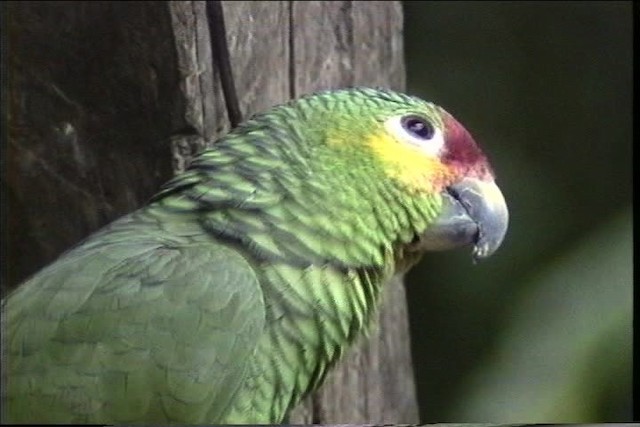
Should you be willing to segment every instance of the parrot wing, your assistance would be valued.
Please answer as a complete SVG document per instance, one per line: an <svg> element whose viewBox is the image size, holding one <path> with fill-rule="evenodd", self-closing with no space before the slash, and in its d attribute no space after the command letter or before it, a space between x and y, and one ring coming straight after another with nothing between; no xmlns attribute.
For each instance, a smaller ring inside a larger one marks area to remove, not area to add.
<svg viewBox="0 0 640 427"><path fill-rule="evenodd" d="M214 422L223 416L243 380L247 366L264 326L265 314L263 297L254 269L239 253L212 240L200 243L187 240L178 244L151 239L141 242L134 236L105 244L83 244L35 276L3 302L3 322L6 326L4 349L6 365L4 418L11 422L82 423L171 422L195 423Z"/></svg>

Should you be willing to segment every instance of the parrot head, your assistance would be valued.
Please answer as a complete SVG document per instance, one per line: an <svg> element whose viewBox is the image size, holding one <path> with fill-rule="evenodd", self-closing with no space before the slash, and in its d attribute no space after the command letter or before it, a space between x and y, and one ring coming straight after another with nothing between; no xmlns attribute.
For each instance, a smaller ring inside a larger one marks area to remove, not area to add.
<svg viewBox="0 0 640 427"><path fill-rule="evenodd" d="M508 209L502 193L496 184L494 173L487 158L466 129L450 114L441 107L412 96L381 89L356 88L318 93L294 102L297 107L307 115L307 131L316 130L320 148L333 152L327 158L337 165L332 169L349 170L355 181L365 179L376 181L390 193L391 203L396 202L412 216L412 211L420 211L426 218L426 222L418 221L410 248L424 251L449 249L472 244L474 261L492 255L502 243L508 227ZM323 104L325 108L311 108Z"/></svg>

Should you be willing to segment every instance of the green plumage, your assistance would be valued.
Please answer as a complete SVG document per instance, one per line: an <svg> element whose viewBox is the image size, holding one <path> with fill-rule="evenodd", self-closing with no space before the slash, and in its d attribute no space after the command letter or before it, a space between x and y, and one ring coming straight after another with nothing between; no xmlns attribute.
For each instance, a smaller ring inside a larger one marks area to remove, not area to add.
<svg viewBox="0 0 640 427"><path fill-rule="evenodd" d="M409 197L403 187L388 177L383 167L363 142L388 116L418 111L440 121L436 107L405 95L365 88L317 94L276 108L245 122L194 160L189 170L167 183L148 205L105 227L26 281L3 302L5 369L3 417L6 422L53 423L279 423L301 398L320 384L326 372L347 346L366 328L376 308L382 286L404 258L404 249L438 214L440 196L422 193Z"/></svg>

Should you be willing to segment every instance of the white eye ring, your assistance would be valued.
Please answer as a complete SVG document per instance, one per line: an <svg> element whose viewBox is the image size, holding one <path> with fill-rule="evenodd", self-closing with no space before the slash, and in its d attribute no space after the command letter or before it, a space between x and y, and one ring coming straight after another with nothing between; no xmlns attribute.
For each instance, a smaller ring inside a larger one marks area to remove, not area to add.
<svg viewBox="0 0 640 427"><path fill-rule="evenodd" d="M445 143L442 131L428 120L419 115L413 114L407 114L390 118L384 123L386 130L398 139L418 148L425 153L435 157L440 155L444 148Z"/></svg>

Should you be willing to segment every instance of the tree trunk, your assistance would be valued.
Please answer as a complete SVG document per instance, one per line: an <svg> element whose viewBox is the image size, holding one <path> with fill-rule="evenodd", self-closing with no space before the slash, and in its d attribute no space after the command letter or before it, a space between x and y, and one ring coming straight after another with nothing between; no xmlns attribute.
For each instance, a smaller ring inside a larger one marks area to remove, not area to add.
<svg viewBox="0 0 640 427"><path fill-rule="evenodd" d="M10 2L6 8L8 32L8 63L9 139L3 192L8 195L8 232L1 236L8 250L2 273L3 285L14 286L94 230L143 204L174 172L183 170L192 156L229 129L216 70L211 68L211 46L203 2ZM357 85L404 89L401 6L399 2L223 1L233 71L243 113L247 116L294 97L317 90ZM401 280L394 280L386 289L379 327L352 349L329 376L324 386L291 415L291 423L417 423L418 417L411 364L405 295Z"/></svg>

